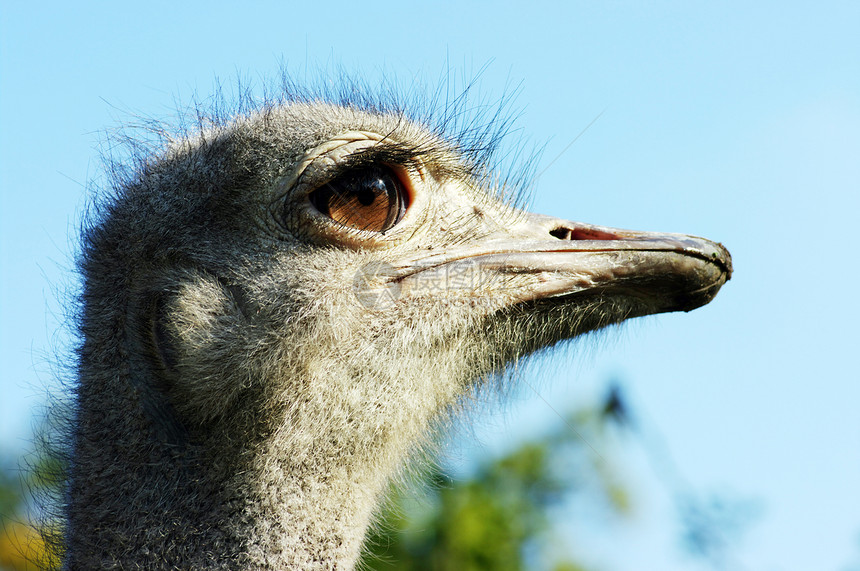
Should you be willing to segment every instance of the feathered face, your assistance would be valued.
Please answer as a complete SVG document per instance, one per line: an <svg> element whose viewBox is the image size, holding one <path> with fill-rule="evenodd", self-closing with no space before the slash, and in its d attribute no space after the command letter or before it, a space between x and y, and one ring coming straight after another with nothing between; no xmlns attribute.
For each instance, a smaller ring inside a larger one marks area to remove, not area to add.
<svg viewBox="0 0 860 571"><path fill-rule="evenodd" d="M158 267L158 279L148 280L141 319L153 363L181 414L192 424L245 415L267 418L270 431L292 422L332 425L332 432L354 430L359 412L376 411L376 437L387 428L420 423L455 400L473 380L502 369L510 361L555 342L635 316L696 308L710 301L732 273L729 254L721 245L689 236L633 232L534 215L505 203L492 174L474 162L474 155L401 117L307 102L270 110L176 145L162 161L151 164L119 205L152 211L149 217L161 216L159 226L139 225L128 257L133 272L149 275Z"/></svg>

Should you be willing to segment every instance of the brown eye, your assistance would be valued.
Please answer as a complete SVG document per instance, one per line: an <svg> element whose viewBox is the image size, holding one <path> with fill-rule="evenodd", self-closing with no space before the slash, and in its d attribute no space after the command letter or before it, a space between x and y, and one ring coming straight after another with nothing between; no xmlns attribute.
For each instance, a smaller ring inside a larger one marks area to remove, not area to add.
<svg viewBox="0 0 860 571"><path fill-rule="evenodd" d="M404 215L407 205L406 191L398 176L388 167L377 165L352 169L307 195L311 203L318 211L345 226L358 229L384 233L398 223Z"/></svg>

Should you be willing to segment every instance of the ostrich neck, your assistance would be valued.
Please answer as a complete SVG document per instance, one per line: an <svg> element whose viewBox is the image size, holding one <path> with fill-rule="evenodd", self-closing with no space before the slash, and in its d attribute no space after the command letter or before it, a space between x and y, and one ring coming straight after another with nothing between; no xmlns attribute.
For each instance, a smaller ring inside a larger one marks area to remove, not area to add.
<svg viewBox="0 0 860 571"><path fill-rule="evenodd" d="M82 375L78 396L78 427L75 437L75 459L71 470L66 547L67 569L111 568L118 569L352 569L379 497L409 444L402 437L374 449L326 439L332 435L298 431L287 423L254 443L218 430L181 432L158 393L144 389L129 375ZM375 452L382 460L368 457Z"/></svg>

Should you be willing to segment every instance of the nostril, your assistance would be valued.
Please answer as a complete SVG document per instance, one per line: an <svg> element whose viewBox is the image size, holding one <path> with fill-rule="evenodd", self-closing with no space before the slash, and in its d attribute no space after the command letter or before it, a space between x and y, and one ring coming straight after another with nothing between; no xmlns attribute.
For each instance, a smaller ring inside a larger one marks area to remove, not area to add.
<svg viewBox="0 0 860 571"><path fill-rule="evenodd" d="M557 238L561 240L571 240L573 231L571 229L564 227L557 227L549 232L552 236Z"/></svg>
<svg viewBox="0 0 860 571"><path fill-rule="evenodd" d="M571 228L563 226L559 226L549 232L552 236L561 240L619 240L620 237L612 233L590 228Z"/></svg>

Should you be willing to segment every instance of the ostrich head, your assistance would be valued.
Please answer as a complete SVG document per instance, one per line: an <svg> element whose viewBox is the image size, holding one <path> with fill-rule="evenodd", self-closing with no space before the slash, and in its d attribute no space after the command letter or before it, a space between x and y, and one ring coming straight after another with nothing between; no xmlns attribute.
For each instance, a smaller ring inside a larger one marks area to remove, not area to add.
<svg viewBox="0 0 860 571"><path fill-rule="evenodd" d="M721 245L689 236L625 231L531 214L502 201L493 177L467 148L401 113L306 100L265 108L174 141L164 152L139 163L85 234L81 267L85 280L74 449L67 509L66 559L68 568L253 568L350 569L357 558L364 533L388 480L426 439L431 426L473 388L537 349L632 317L695 308L709 302L732 273L729 254Z"/></svg>

